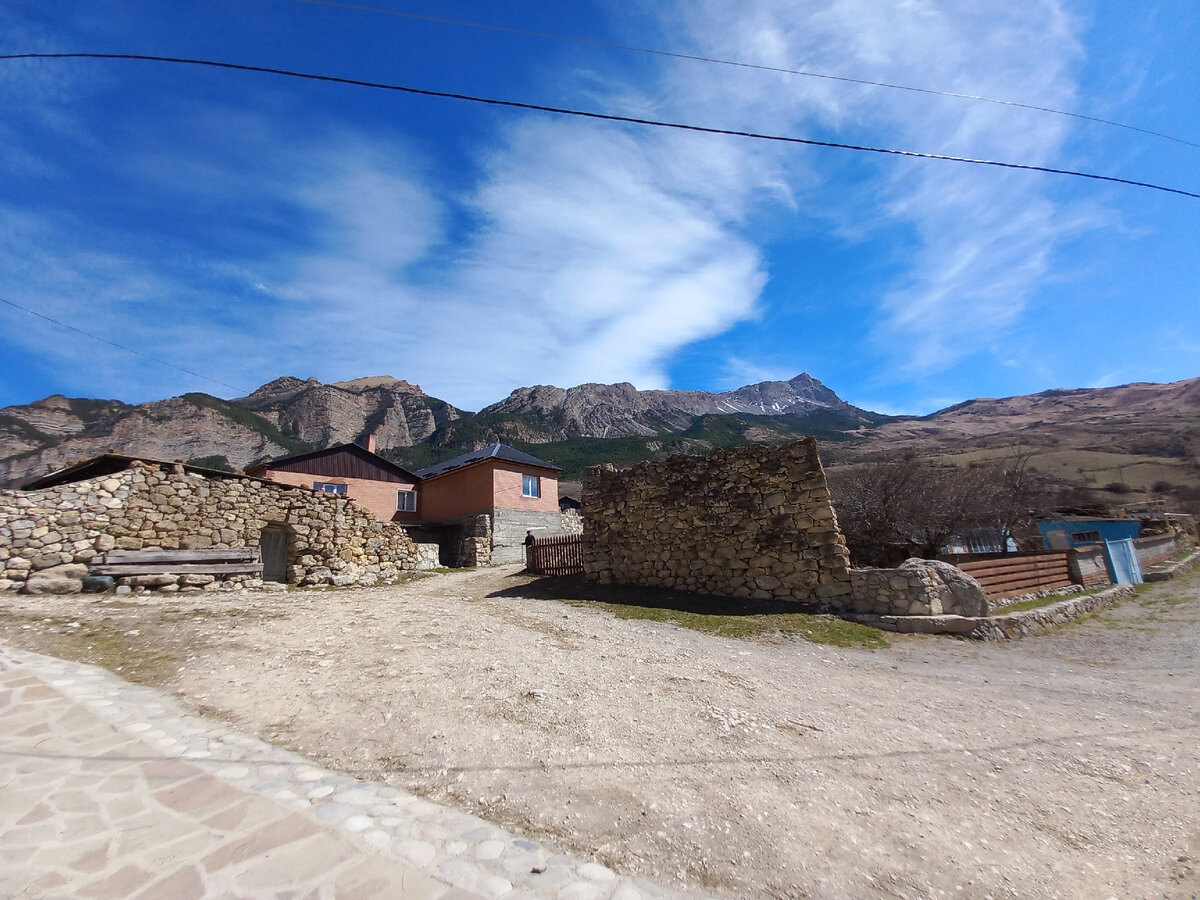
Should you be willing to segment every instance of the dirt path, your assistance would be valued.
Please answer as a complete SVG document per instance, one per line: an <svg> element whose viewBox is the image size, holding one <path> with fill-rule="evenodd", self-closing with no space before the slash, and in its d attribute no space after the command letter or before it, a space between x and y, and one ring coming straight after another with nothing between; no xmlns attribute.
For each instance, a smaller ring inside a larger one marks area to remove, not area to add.
<svg viewBox="0 0 1200 900"><path fill-rule="evenodd" d="M567 848L593 854L621 870L730 897L1196 897L1200 892L1200 577L1156 587L1113 611L1048 636L999 646L920 636L896 641L888 651L845 650L799 641L741 641L512 593L525 582L509 569L435 576L388 588L226 597L195 595L140 603L7 596L0 610L0 634L19 646L104 664L134 678L171 685L202 710L226 716L340 770L402 785Z"/></svg>

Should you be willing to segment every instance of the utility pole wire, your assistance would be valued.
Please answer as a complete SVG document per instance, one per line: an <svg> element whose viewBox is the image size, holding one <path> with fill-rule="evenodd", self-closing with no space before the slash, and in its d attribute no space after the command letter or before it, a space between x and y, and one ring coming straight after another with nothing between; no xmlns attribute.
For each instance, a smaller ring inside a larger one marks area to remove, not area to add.
<svg viewBox="0 0 1200 900"><path fill-rule="evenodd" d="M103 337L81 329L19 304L0 296L0 302L64 328L167 367L180 371L197 378L235 391L242 396L248 395L250 392L238 387L209 377L115 342Z"/></svg>
<svg viewBox="0 0 1200 900"><path fill-rule="evenodd" d="M1079 113L1006 99L884 82L838 75L723 59L666 50L646 48L584 37L565 35L408 12L332 0L299 0L308 3L397 16L411 19L567 42L706 63L820 79L997 104L1079 119L1138 132L1200 149L1200 144L1167 134L1124 123Z"/></svg>
<svg viewBox="0 0 1200 900"><path fill-rule="evenodd" d="M394 91L411 94L606 121L760 140L962 163L1084 178L1138 187L1200 199L1200 193L1113 176L1034 165L891 148L886 148L702 126L544 105L335 76L315 74L277 68L200 59L141 54L99 53L28 53L0 55L0 60L33 59L94 59L146 61L198 66L277 75L321 82Z"/></svg>

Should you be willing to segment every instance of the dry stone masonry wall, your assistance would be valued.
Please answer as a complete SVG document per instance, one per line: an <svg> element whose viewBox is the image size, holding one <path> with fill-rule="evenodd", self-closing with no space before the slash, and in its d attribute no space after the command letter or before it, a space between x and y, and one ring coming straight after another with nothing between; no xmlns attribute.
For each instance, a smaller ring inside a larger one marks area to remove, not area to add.
<svg viewBox="0 0 1200 900"><path fill-rule="evenodd" d="M623 469L596 466L586 471L583 492L583 546L586 577L599 582L657 586L743 598L821 599L837 605L849 605L851 586L847 550L837 525L814 438L786 445L746 447L715 451L707 457L676 456Z"/></svg>
<svg viewBox="0 0 1200 900"><path fill-rule="evenodd" d="M302 584L370 584L391 580L418 566L418 551L403 528L377 520L371 513L338 496L244 479L207 479L178 468L136 463L124 472L38 491L0 491L0 589L60 591L75 586L95 557L112 549L181 549L257 547L264 528L281 526L287 535L287 581ZM167 590L216 589L219 580L208 575L154 576L140 586ZM232 581L244 581L246 576L233 576Z"/></svg>

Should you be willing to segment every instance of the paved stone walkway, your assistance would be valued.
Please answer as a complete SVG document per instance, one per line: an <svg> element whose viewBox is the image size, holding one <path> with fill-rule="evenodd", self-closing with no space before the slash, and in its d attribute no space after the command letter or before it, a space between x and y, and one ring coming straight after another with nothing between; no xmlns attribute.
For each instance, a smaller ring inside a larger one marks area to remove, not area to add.
<svg viewBox="0 0 1200 900"><path fill-rule="evenodd" d="M397 898L463 900L505 896L587 900L634 900L685 896L509 834L478 818L422 800L404 791L339 775L228 726L191 715L163 692L130 684L104 670L17 650L0 642L0 897L163 898Z"/></svg>

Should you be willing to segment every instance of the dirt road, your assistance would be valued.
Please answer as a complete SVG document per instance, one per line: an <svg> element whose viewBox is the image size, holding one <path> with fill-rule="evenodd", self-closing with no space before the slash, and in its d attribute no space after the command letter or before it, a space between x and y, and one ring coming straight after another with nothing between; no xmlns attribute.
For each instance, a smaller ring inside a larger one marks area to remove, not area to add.
<svg viewBox="0 0 1200 900"><path fill-rule="evenodd" d="M18 646L106 665L133 679L168 685L202 710L246 724L272 740L350 773L392 782L634 873L730 897L1197 897L1200 887L1200 576L1156 587L1096 618L1043 637L994 646L933 637L894 638L890 650L845 650L798 640L737 640L521 594L526 581L508 569L438 575L390 588L161 599L3 597L0 634Z"/></svg>

